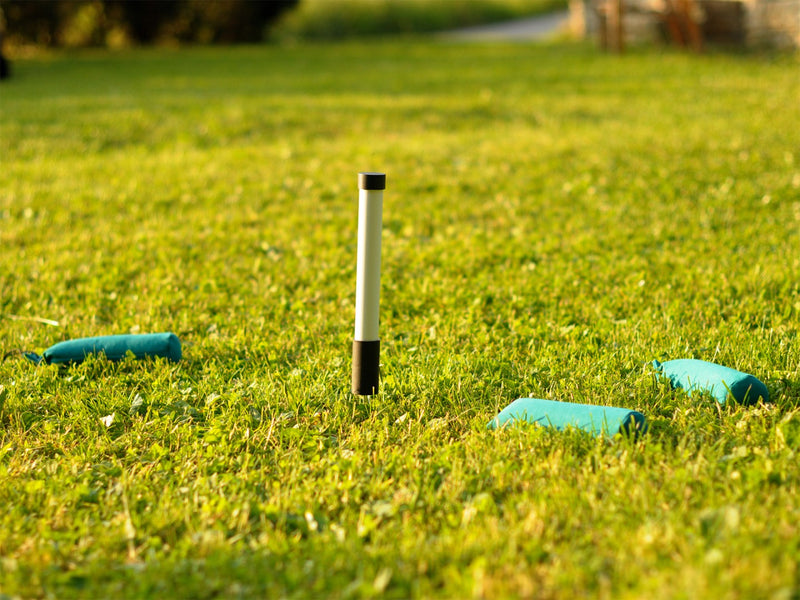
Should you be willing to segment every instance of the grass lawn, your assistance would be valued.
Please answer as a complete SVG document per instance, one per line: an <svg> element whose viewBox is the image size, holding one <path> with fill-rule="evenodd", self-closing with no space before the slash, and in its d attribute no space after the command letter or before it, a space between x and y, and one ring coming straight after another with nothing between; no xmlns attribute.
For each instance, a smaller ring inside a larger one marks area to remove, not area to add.
<svg viewBox="0 0 800 600"><path fill-rule="evenodd" d="M646 49L617 58L583 45L466 45L397 41L301 46L57 54L15 62L14 78L0 86L0 351L38 350L65 339L114 333L174 331L184 343L184 360L111 363L97 358L71 368L37 367L15 356L0 362L0 598L435 597L793 598L800 592L800 372L800 143L800 63L795 56L687 55ZM381 322L383 377L380 395L358 399L350 394L358 170L386 171ZM485 425L505 404L524 396L627 407L647 415L651 431L638 442L526 427L489 432ZM685 356L714 361L758 376L770 389L772 404L723 406L656 381L646 363Z"/></svg>

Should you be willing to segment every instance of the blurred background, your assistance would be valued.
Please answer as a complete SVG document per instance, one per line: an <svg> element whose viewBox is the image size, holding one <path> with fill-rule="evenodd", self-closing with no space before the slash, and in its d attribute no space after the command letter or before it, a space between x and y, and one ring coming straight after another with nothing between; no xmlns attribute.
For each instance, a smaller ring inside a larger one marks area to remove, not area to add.
<svg viewBox="0 0 800 600"><path fill-rule="evenodd" d="M10 47L98 47L121 48L140 44L225 43L253 43L277 38L334 39L368 34L425 32L518 18L566 8L568 0L209 0L0 0L0 31L5 31L5 42Z"/></svg>
<svg viewBox="0 0 800 600"><path fill-rule="evenodd" d="M21 0L2 0L0 4L1 17L0 27L5 30L5 41L11 47L34 45L46 47L124 47L132 45L170 42L185 43L225 43L262 41L265 28L283 12L297 4L298 0L273 0L260 2L244 0L50 0L41 1Z"/></svg>
<svg viewBox="0 0 800 600"><path fill-rule="evenodd" d="M24 54L25 49L97 47L117 49L140 45L223 44L343 39L351 37L424 33L462 29L486 24L556 14L563 15L563 32L578 38L595 40L602 48L619 51L631 44L669 43L701 51L707 46L800 48L800 0L41 0L0 0L0 32L4 49L12 56Z"/></svg>

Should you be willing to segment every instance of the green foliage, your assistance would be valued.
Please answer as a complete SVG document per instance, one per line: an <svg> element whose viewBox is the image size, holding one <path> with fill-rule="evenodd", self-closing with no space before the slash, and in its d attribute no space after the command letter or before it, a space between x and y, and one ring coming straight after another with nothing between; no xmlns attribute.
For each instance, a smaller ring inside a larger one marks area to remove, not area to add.
<svg viewBox="0 0 800 600"><path fill-rule="evenodd" d="M139 43L218 43L255 42L263 40L266 28L279 14L295 5L297 0L250 1L246 0L49 0L45 2L32 2L28 0L0 0L0 32L7 33L11 46L30 45L67 47L72 48L94 46L117 48Z"/></svg>
<svg viewBox="0 0 800 600"><path fill-rule="evenodd" d="M388 34L409 34L445 30L497 21L507 20L565 8L567 3L563 0L303 0L292 10L287 12L271 27L270 38L281 40L293 39L326 40L362 36L374 36Z"/></svg>
<svg viewBox="0 0 800 600"><path fill-rule="evenodd" d="M184 360L110 363L98 358L64 370L10 358L0 363L0 589L9 597L648 597L792 597L798 590L799 391L800 158L797 145L798 61L794 57L701 56L642 51L622 57L599 55L586 46L475 45L397 43L75 54L18 61L16 78L2 88L0 224L0 353L43 349L64 338L115 333L174 330L184 342ZM379 396L359 399L349 395L357 200L357 171L386 170L382 304L383 382ZM607 440L532 428L488 432L485 425L506 403L525 395L633 408L648 416L651 431L641 440ZM671 390L645 367L653 358L703 358L754 374L767 383L774 403L745 408Z"/></svg>

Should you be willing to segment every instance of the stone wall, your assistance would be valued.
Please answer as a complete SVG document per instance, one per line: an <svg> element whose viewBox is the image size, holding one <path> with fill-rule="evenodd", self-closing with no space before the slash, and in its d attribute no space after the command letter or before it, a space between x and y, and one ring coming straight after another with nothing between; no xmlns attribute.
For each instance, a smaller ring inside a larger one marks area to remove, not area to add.
<svg viewBox="0 0 800 600"><path fill-rule="evenodd" d="M770 46L780 48L800 48L800 0L745 0L744 4L746 12L746 41L749 46Z"/></svg>
<svg viewBox="0 0 800 600"><path fill-rule="evenodd" d="M722 44L753 47L800 48L800 0L695 0L694 15L703 33L705 41L712 44ZM663 20L665 4L662 0L624 0L624 17L623 26L626 43L654 42L669 36ZM583 38L599 38L606 0L570 0L570 28L575 36Z"/></svg>

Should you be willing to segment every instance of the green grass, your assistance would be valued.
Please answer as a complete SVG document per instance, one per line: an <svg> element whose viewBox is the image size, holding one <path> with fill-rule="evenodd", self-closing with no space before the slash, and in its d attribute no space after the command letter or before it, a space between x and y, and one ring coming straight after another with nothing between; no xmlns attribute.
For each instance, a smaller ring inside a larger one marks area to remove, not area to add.
<svg viewBox="0 0 800 600"><path fill-rule="evenodd" d="M411 41L310 46L64 54L17 61L14 78L0 87L0 314L0 351L41 350L62 339L134 331L175 331L184 343L184 361L110 364L100 358L63 371L10 358L0 363L0 593L4 598L437 597L792 598L798 594L800 451L798 314L800 255L800 84L797 58L636 52L618 58L582 45L450 45ZM377 397L356 399L349 392L357 204L357 171L385 170L382 306L383 384ZM521 395L629 407L647 415L651 432L638 442L524 428L492 433L485 425L504 406ZM656 382L645 363L683 356L710 360L755 374L769 386L773 404L723 407Z"/></svg>

